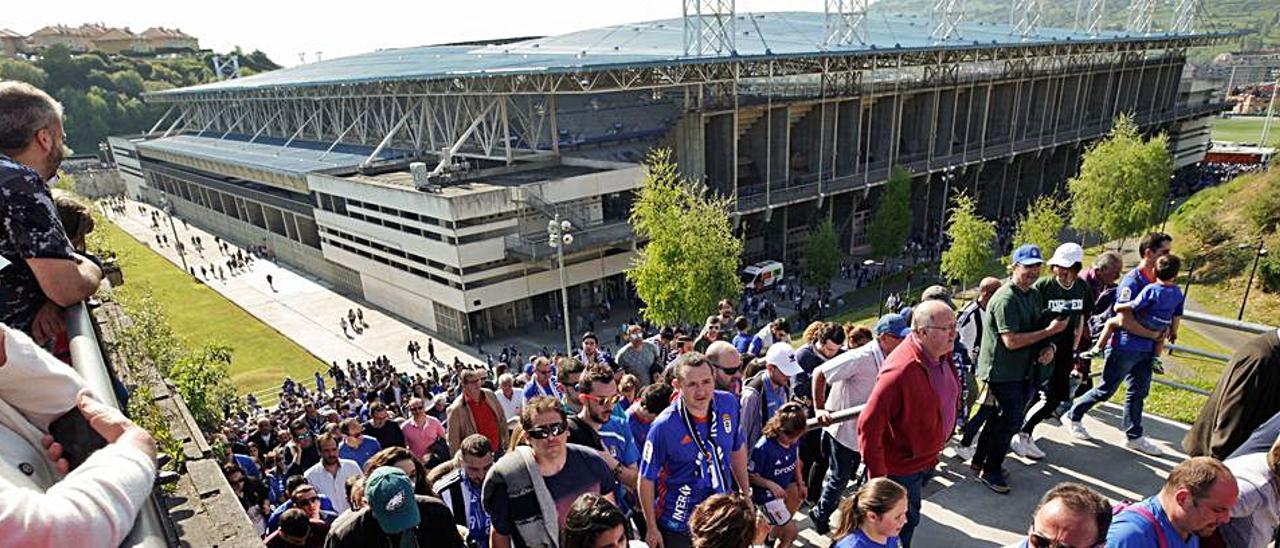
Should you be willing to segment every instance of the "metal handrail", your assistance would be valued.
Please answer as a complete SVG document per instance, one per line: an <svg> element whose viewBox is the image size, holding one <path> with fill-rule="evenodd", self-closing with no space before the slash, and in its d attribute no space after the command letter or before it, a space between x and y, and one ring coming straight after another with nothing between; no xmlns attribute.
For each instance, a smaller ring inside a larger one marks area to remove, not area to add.
<svg viewBox="0 0 1280 548"><path fill-rule="evenodd" d="M1254 334L1259 334L1274 330L1277 328L1269 326L1248 322L1238 321L1218 316L1198 312L1186 311L1182 317L1184 320Z"/></svg>
<svg viewBox="0 0 1280 548"><path fill-rule="evenodd" d="M83 378L86 384L102 402L119 409L120 405L116 397L90 314L82 302L66 308L65 318L73 369ZM157 548L169 546L163 513L154 491L141 508L133 527L120 546L131 548Z"/></svg>
<svg viewBox="0 0 1280 548"><path fill-rule="evenodd" d="M831 424L857 419L866 407L866 403L854 407L841 410L830 413ZM810 418L806 424L807 428L813 428L822 426L816 418Z"/></svg>

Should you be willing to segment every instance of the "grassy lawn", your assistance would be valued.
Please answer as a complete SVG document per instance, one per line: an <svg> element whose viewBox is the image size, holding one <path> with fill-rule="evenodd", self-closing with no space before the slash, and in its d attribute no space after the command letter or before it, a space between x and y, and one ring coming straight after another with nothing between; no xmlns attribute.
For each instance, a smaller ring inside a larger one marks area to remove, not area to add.
<svg viewBox="0 0 1280 548"><path fill-rule="evenodd" d="M1212 123L1211 139L1215 140L1242 143L1258 143L1264 122L1265 117L1256 117L1213 118ZM1276 132L1277 128L1273 125L1272 134L1276 139L1280 139Z"/></svg>
<svg viewBox="0 0 1280 548"><path fill-rule="evenodd" d="M241 394L279 386L286 375L297 379L309 379L313 371L321 370L324 364L296 344L203 284L195 282L178 267L109 222L98 222L96 232L102 235L105 245L116 252L127 282L119 291L149 291L168 316L173 329L189 347L198 347L207 343L220 342L231 345L235 351L231 366L231 380Z"/></svg>

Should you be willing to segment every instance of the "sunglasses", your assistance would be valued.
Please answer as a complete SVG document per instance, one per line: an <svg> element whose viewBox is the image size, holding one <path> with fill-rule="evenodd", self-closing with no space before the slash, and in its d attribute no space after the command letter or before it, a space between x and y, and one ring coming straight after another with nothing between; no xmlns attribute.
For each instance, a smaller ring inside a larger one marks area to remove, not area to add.
<svg viewBox="0 0 1280 548"><path fill-rule="evenodd" d="M741 367L725 368L717 366L717 368L726 375L731 376L738 374L743 368Z"/></svg>
<svg viewBox="0 0 1280 548"><path fill-rule="evenodd" d="M611 407L617 403L622 395L616 393L614 396L606 397L601 397L589 394L580 394L581 398L598 402L601 405L607 407Z"/></svg>
<svg viewBox="0 0 1280 548"><path fill-rule="evenodd" d="M1050 538L1046 535L1032 531L1029 536L1028 543L1031 548L1097 548L1105 545L1103 543L1097 543L1089 546L1075 547Z"/></svg>
<svg viewBox="0 0 1280 548"><path fill-rule="evenodd" d="M317 495L310 497L299 499L295 502L299 505L308 505L318 503L320 499Z"/></svg>
<svg viewBox="0 0 1280 548"><path fill-rule="evenodd" d="M409 409L411 411L422 411L426 409L422 406L410 406Z"/></svg>
<svg viewBox="0 0 1280 548"><path fill-rule="evenodd" d="M567 430L567 425L564 421L533 428L525 431L529 438L537 440L543 440L552 437L564 434Z"/></svg>

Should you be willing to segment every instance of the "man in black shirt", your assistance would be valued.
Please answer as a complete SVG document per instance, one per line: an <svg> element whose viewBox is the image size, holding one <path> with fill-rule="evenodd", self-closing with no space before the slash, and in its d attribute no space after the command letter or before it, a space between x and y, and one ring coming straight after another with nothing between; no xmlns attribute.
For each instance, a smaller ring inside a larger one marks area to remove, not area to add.
<svg viewBox="0 0 1280 548"><path fill-rule="evenodd" d="M362 425L364 433L375 438L382 448L395 447L406 447L403 431L398 423L389 418L389 412L382 402L374 402L369 405L369 420Z"/></svg>

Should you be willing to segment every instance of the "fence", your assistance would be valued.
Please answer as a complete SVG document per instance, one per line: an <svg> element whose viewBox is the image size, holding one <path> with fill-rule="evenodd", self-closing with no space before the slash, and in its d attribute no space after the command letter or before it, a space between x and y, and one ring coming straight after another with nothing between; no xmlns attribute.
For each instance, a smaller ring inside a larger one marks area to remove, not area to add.
<svg viewBox="0 0 1280 548"><path fill-rule="evenodd" d="M83 302L66 309L65 317L73 366L96 396L108 405L119 408L91 316ZM169 535L165 526L166 520L157 496L153 493L142 508L129 534L120 546L132 548L159 548L169 546Z"/></svg>

